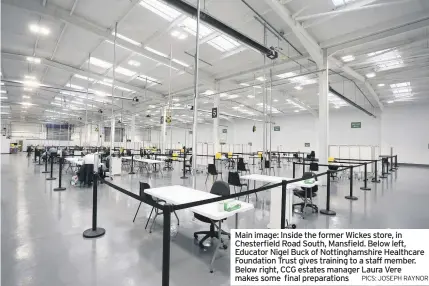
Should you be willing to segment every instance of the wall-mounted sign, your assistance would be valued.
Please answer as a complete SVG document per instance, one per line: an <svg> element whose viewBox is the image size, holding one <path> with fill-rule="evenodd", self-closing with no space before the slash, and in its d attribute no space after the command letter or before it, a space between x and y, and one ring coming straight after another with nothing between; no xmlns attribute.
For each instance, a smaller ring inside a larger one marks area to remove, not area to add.
<svg viewBox="0 0 429 286"><path fill-rule="evenodd" d="M164 122L164 116L161 116L160 120L160 124L163 124Z"/></svg>
<svg viewBox="0 0 429 286"><path fill-rule="evenodd" d="M280 131L280 126L274 126L274 131Z"/></svg>
<svg viewBox="0 0 429 286"><path fill-rule="evenodd" d="M227 133L227 129L222 129L222 133Z"/></svg>
<svg viewBox="0 0 429 286"><path fill-rule="evenodd" d="M252 129L253 132L257 131L256 130L256 126L253 126Z"/></svg>
<svg viewBox="0 0 429 286"><path fill-rule="evenodd" d="M212 118L217 118L218 116L218 109L219 108L215 107L213 108L212 109Z"/></svg>
<svg viewBox="0 0 429 286"><path fill-rule="evenodd" d="M167 115L166 119L166 123L170 124L172 121L172 119L170 115Z"/></svg>
<svg viewBox="0 0 429 286"><path fill-rule="evenodd" d="M310 143L305 143L305 147L310 147Z"/></svg>
<svg viewBox="0 0 429 286"><path fill-rule="evenodd" d="M193 131L189 131L189 135L192 135L193 133Z"/></svg>
<svg viewBox="0 0 429 286"><path fill-rule="evenodd" d="M361 122L351 122L351 128L361 128Z"/></svg>
<svg viewBox="0 0 429 286"><path fill-rule="evenodd" d="M252 146L252 142L249 142L248 145L251 146Z"/></svg>

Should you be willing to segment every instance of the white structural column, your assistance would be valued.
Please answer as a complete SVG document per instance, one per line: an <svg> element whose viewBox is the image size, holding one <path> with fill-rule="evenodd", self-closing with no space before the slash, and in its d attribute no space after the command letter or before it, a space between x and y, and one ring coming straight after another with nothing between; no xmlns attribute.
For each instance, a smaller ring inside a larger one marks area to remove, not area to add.
<svg viewBox="0 0 429 286"><path fill-rule="evenodd" d="M217 117L213 119L213 144L214 152L215 154L219 152L220 152L219 143L219 110L220 96L216 91L216 94L214 96L214 108L217 108Z"/></svg>
<svg viewBox="0 0 429 286"><path fill-rule="evenodd" d="M317 155L321 164L327 164L328 155L329 121L329 103L328 99L329 87L329 79L328 81L329 73L327 51L325 48L323 51L323 65L318 68L324 70L319 73L319 115L318 130L319 136L318 145L319 149Z"/></svg>
<svg viewBox="0 0 429 286"><path fill-rule="evenodd" d="M166 144L167 126L166 118L167 114L167 106L163 106L161 110L162 116L162 122L161 133L162 131L161 138L161 153L164 154L165 154Z"/></svg>
<svg viewBox="0 0 429 286"><path fill-rule="evenodd" d="M131 126L130 139L133 144L135 141L135 123L136 115L134 115L136 114L132 115L131 120Z"/></svg>
<svg viewBox="0 0 429 286"><path fill-rule="evenodd" d="M103 144L103 138L102 133L103 135L103 129L102 131L103 126L101 122L98 125L98 138L97 140L98 146L102 146Z"/></svg>
<svg viewBox="0 0 429 286"><path fill-rule="evenodd" d="M114 143L115 137L115 118L116 117L112 116L111 121L111 127L110 142L111 154L113 154Z"/></svg>

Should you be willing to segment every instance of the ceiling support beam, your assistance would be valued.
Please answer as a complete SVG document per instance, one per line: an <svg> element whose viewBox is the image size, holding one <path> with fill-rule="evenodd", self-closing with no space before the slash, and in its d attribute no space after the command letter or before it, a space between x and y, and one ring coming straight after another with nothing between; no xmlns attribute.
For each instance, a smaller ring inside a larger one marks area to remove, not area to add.
<svg viewBox="0 0 429 286"><path fill-rule="evenodd" d="M372 97L376 102L380 109L383 110L384 106L381 102L378 95L377 94L371 85L364 76L361 75L348 66L344 64L344 63L333 57L329 58L330 62L334 64L342 70L347 74L357 80L363 83L370 93Z"/></svg>
<svg viewBox="0 0 429 286"><path fill-rule="evenodd" d="M273 10L277 14L281 17L282 20L291 28L295 35L301 42L312 58L316 63L319 68L323 68L323 50L312 36L302 26L302 25L293 19L289 10L284 6L279 3L278 0L264 0ZM359 74L349 67L342 65L338 65L338 61L334 62L342 71L364 83L382 111L383 106L374 90L361 74Z"/></svg>
<svg viewBox="0 0 429 286"><path fill-rule="evenodd" d="M313 59L319 67L323 65L323 55L321 50L318 44L308 32L303 28L301 24L294 20L291 15L291 12L277 0L264 0L276 14L290 27L295 35L300 41Z"/></svg>
<svg viewBox="0 0 429 286"><path fill-rule="evenodd" d="M387 6L397 5L401 4L405 4L411 1L417 1L415 0L399 0L401 1L396 1L392 2L369 5L357 7L347 7L343 9L340 9L332 11L314 14L310 15L301 16L294 18L298 21L304 21L316 18L327 16L337 15L345 13L359 11L369 9L379 8L383 8Z"/></svg>
<svg viewBox="0 0 429 286"><path fill-rule="evenodd" d="M72 16L69 15L70 12L52 4L46 7L43 7L35 1L25 1L3 0L1 5L9 5L26 10L30 13L34 13L46 17L55 21L60 21L78 27L94 34L104 40L114 42L115 40L112 34L112 30L101 27L96 24L76 15ZM137 46L119 38L116 41L118 45L123 47L144 57L150 58L167 66L171 65L168 58L156 54L148 51L142 47ZM213 77L206 72L200 70L200 79L207 82L214 83ZM179 64L173 62L172 64L176 69L185 71L187 73L193 75L193 69L185 67Z"/></svg>
<svg viewBox="0 0 429 286"><path fill-rule="evenodd" d="M68 65L47 59L41 58L41 64L51 68L59 69L68 72L72 74L77 74L81 73L88 74L89 77L93 78L98 81L103 81L106 77L93 72L87 70L81 69ZM2 52L1 54L4 59L19 61L27 63L26 56L14 53ZM117 80L115 80L115 85L132 90L133 90L142 95L145 94L145 90L128 84ZM153 93L158 95L162 95L161 93L151 90L147 90Z"/></svg>

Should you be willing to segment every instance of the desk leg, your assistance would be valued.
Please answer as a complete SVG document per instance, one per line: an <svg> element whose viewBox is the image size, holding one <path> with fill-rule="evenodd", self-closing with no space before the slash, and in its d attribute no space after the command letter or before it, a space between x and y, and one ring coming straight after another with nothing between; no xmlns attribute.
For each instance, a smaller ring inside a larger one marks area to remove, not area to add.
<svg viewBox="0 0 429 286"><path fill-rule="evenodd" d="M219 221L218 238L218 243L217 245L211 261L210 266L210 273L213 273L213 264L216 258L216 255L219 249L222 244L221 239L221 232L222 234L221 227L221 221Z"/></svg>
<svg viewBox="0 0 429 286"><path fill-rule="evenodd" d="M238 228L238 213L236 213L235 216L235 226L237 230Z"/></svg>

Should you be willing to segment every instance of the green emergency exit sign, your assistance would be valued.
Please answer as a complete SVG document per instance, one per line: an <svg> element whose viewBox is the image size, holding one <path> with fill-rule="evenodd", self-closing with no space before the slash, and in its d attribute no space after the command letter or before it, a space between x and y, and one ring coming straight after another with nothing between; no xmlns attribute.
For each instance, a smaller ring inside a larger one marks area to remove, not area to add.
<svg viewBox="0 0 429 286"><path fill-rule="evenodd" d="M361 128L361 122L351 122L351 128Z"/></svg>

